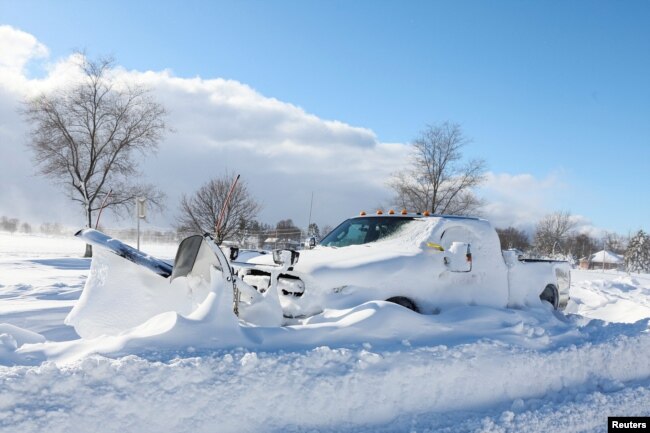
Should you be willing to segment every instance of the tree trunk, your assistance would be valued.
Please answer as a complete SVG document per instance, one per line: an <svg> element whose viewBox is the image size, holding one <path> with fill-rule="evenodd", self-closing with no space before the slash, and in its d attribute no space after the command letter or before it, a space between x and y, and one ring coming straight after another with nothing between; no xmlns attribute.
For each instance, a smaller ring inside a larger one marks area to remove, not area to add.
<svg viewBox="0 0 650 433"><path fill-rule="evenodd" d="M86 227L91 229L92 225L92 215L89 204L88 206L87 204L86 209L87 224ZM92 257L92 247L90 244L86 244L86 246L84 256L85 258L89 258Z"/></svg>

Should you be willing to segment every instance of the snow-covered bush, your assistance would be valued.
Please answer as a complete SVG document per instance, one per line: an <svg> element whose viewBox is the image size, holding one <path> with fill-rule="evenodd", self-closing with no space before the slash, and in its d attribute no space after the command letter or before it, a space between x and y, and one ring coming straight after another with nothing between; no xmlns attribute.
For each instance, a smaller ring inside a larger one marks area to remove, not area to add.
<svg viewBox="0 0 650 433"><path fill-rule="evenodd" d="M650 236L640 229L630 240L625 255L625 265L628 272L643 272L647 273L650 272Z"/></svg>

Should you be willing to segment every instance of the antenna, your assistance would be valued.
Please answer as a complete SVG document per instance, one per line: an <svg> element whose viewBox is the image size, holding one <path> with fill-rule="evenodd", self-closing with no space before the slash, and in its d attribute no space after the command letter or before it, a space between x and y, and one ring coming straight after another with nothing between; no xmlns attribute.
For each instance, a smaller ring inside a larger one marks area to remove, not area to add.
<svg viewBox="0 0 650 433"><path fill-rule="evenodd" d="M230 200L240 176L238 173L237 175L231 186L231 187L225 201L224 202L215 226L215 241L220 242L220 236L219 236L221 228L222 223L226 213L226 209L228 208Z"/></svg>
<svg viewBox="0 0 650 433"><path fill-rule="evenodd" d="M308 235L309 233L309 232L311 224L312 212L313 204L313 200L314 194L312 190L311 195L310 207L307 231Z"/></svg>
<svg viewBox="0 0 650 433"><path fill-rule="evenodd" d="M96 220L95 229L97 230L99 226L99 223L101 215L103 210L106 206L106 203L112 192L112 188L111 188L104 198L104 200L103 200Z"/></svg>

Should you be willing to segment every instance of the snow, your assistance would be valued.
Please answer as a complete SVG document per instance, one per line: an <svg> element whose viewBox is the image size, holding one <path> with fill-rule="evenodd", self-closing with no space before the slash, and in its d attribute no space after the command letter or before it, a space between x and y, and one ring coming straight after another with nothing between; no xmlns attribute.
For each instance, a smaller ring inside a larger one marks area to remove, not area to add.
<svg viewBox="0 0 650 433"><path fill-rule="evenodd" d="M189 315L207 295L207 291L197 287L192 290L184 290L176 279L171 285L168 280L148 271L142 272L142 268L136 264L121 258L109 252L96 248L90 271L92 275L87 281L84 291L64 323L73 327L81 337L90 338L105 334L114 335L123 330L134 327L159 314L171 311L176 311L182 314ZM119 272L111 271L118 268Z"/></svg>
<svg viewBox="0 0 650 433"><path fill-rule="evenodd" d="M650 274L629 274L625 272L610 270L572 270L572 299L567 308L566 312L611 322L632 323L650 317Z"/></svg>
<svg viewBox="0 0 650 433"><path fill-rule="evenodd" d="M525 432L606 431L607 415L647 416L650 405L650 333L650 274L572 270L572 298L564 315L546 307L506 308L468 305L442 309L438 315L420 315L393 304L373 300L351 308L331 309L298 324L281 328L254 326L236 322L223 287L216 286L176 303L176 310L146 312L151 318L121 334L80 337L63 321L81 295L91 265L79 256L84 246L57 239L0 234L0 407L0 432L44 432L92 431L103 432L251 432L255 431L390 432ZM160 257L173 257L172 247L152 245Z"/></svg>
<svg viewBox="0 0 650 433"><path fill-rule="evenodd" d="M622 257L616 254L609 251L601 250L591 256L591 262L600 263L610 263L612 264L621 263L624 261Z"/></svg>

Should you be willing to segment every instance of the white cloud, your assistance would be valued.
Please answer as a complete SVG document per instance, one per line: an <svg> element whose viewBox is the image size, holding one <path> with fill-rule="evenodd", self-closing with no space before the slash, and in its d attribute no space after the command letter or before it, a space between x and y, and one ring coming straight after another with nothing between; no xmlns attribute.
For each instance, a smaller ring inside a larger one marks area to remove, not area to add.
<svg viewBox="0 0 650 433"><path fill-rule="evenodd" d="M30 60L47 56L48 50L44 45L37 41L33 35L13 28L7 25L2 25L0 28L0 53L3 53L0 57L0 69L8 73L20 74L23 73L26 65Z"/></svg>
<svg viewBox="0 0 650 433"><path fill-rule="evenodd" d="M252 191L265 205L261 220L272 223L282 218L293 218L299 225L307 225L310 194L314 192L314 220L322 224L332 224L388 198L385 182L391 173L401 167L406 158L406 145L397 143L380 143L372 131L333 120L323 120L292 104L262 95L245 84L232 80L175 77L168 71L129 71L117 68L117 77L130 82L141 82L151 87L156 98L165 105L169 113L168 123L175 131L162 142L156 156L148 157L143 166L147 180L156 183L168 193L168 210L157 224L168 225L173 221L179 196L183 193L191 193L207 180L226 171L240 172ZM16 112L22 98L72 83L79 75L76 56L56 60L47 67L47 74L38 80L25 75L25 65L33 58L45 56L48 50L31 35L4 25L0 30L0 50L9 44L18 46L0 67L0 112L0 155L4 161L0 182L11 185L11 195L6 188L0 191L0 213L26 219L53 220L79 214L74 204L42 178L35 177L24 144L27 127Z"/></svg>
<svg viewBox="0 0 650 433"><path fill-rule="evenodd" d="M567 184L562 178L561 173L552 173L543 178L539 178L527 173L518 174L498 173L489 172L486 177L486 181L480 191L480 195L486 199L487 203L484 210L485 217L491 221L494 226L504 228L510 226L525 230L532 233L536 224L543 216L556 211L572 211L557 205L562 202L563 191L567 190ZM603 231L593 226L592 222L582 215L572 215L578 232L589 234L596 237L602 236Z"/></svg>

